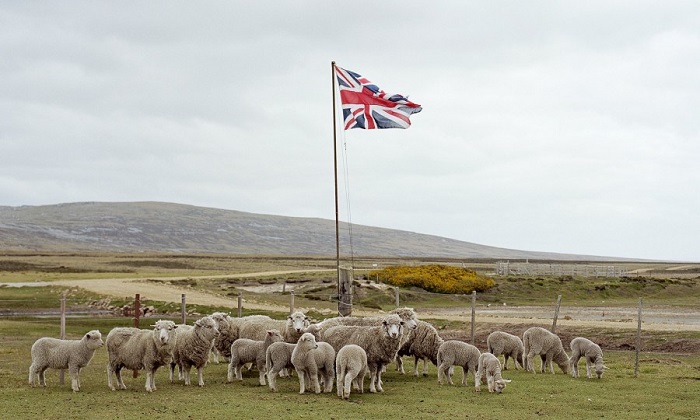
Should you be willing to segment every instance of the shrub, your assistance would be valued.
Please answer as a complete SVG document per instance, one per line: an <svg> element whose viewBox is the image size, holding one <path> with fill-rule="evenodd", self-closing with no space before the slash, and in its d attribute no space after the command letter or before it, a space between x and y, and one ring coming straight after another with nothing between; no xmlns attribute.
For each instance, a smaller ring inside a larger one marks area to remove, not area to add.
<svg viewBox="0 0 700 420"><path fill-rule="evenodd" d="M488 277L479 275L474 271L463 268L435 264L412 267L402 266L389 267L368 273L370 278L376 278L385 283L400 287L419 287L430 292L452 294L468 294L474 291L482 292L496 285L495 281Z"/></svg>

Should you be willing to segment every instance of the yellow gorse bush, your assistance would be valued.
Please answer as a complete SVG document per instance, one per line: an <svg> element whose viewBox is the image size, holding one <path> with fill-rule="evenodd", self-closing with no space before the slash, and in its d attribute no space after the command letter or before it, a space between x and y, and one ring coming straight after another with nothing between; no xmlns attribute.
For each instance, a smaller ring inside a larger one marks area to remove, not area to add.
<svg viewBox="0 0 700 420"><path fill-rule="evenodd" d="M411 267L407 266L388 267L368 273L370 278L377 278L381 281L394 286L403 287L419 287L430 292L456 294L468 294L474 291L482 292L496 285L494 280L485 276L481 276L474 271L463 268L436 264Z"/></svg>

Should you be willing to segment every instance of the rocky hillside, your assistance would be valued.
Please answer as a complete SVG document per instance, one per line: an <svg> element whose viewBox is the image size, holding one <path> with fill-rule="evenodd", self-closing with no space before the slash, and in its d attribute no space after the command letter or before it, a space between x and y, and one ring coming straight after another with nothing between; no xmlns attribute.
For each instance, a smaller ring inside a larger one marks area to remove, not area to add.
<svg viewBox="0 0 700 420"><path fill-rule="evenodd" d="M143 251L193 253L221 253L277 255L335 255L335 224L332 220L275 216L160 202L84 202L41 206L0 207L0 249L7 250L81 252L138 252ZM601 260L605 258L504 249L411 232L357 225L352 226L352 247L356 256L475 258L579 260ZM341 255L351 254L346 226L341 228Z"/></svg>

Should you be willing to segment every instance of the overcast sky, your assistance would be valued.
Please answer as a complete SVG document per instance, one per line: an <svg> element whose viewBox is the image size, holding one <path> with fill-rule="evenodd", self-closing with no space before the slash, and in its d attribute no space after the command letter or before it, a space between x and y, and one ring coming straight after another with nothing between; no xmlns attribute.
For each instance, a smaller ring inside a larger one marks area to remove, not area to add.
<svg viewBox="0 0 700 420"><path fill-rule="evenodd" d="M331 61L363 75L389 93L402 93L423 107L408 129L339 131L341 219L352 223L412 231L505 248L591 255L690 261L700 260L700 3L693 1L325 1L0 1L0 206L40 205L84 201L162 201L277 215L334 219Z"/></svg>

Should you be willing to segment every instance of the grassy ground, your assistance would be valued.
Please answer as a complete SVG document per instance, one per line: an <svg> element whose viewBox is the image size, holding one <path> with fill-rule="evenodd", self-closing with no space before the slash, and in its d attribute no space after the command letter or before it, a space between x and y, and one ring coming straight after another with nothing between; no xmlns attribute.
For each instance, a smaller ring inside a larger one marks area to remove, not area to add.
<svg viewBox="0 0 700 420"><path fill-rule="evenodd" d="M134 380L130 372L125 372L126 391L110 391L106 385L106 350L99 349L90 365L81 374L82 390L78 393L71 392L68 377L65 385L59 385L57 372L49 370L47 376L48 388L30 388L27 383L31 344L39 336L56 335L56 321L49 319L0 320L0 335L4 339L0 351L0 398L3 402L3 411L17 418L62 418L109 419L148 416L152 418L264 418L271 417L294 418L430 418L434 417L467 418L536 418L581 418L602 417L625 418L694 418L700 407L700 356L643 353L638 377L634 378L634 354L630 352L606 352L606 365L610 368L602 380L574 379L557 371L556 375L507 370L504 377L514 380L501 395L474 392L472 376L468 376L469 386L438 386L435 368L431 364L428 378L399 375L391 366L384 376L385 392L381 394L352 394L350 402L342 401L333 394L299 395L297 378L280 379L278 394L257 385L257 372L248 372L241 383L226 383L226 364L210 364L205 370L205 387L186 387L180 383L169 384L165 370L161 370L156 374L157 391L151 394L144 392L144 373ZM95 319L71 319L68 335L75 338L96 325ZM113 320L98 323L105 334L111 327L123 324L123 320ZM461 370L457 368L456 383L461 380Z"/></svg>

